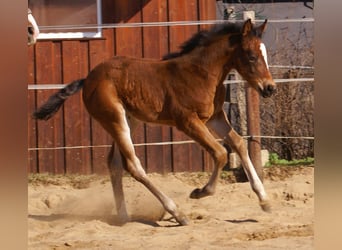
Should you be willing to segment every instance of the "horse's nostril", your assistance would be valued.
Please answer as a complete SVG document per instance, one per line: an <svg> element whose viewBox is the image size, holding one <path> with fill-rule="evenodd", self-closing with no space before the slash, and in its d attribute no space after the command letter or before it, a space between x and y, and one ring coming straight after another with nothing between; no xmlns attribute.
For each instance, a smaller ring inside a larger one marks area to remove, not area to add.
<svg viewBox="0 0 342 250"><path fill-rule="evenodd" d="M275 87L272 85L268 85L267 87L267 91L271 93L273 93L275 91Z"/></svg>
<svg viewBox="0 0 342 250"><path fill-rule="evenodd" d="M271 95L275 92L276 88L274 85L267 85L262 92L262 96L264 97L268 97L273 96Z"/></svg>

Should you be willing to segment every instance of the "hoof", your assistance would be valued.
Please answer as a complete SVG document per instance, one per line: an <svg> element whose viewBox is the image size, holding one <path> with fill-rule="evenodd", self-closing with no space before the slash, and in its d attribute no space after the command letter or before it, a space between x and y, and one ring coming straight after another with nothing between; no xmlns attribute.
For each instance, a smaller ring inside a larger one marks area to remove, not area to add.
<svg viewBox="0 0 342 250"><path fill-rule="evenodd" d="M271 206L269 202L270 201L262 201L264 202L260 202L260 205L263 211L266 212L271 213Z"/></svg>
<svg viewBox="0 0 342 250"><path fill-rule="evenodd" d="M191 192L190 197L190 198L194 199L198 199L204 196L203 195L202 189L197 188Z"/></svg>
<svg viewBox="0 0 342 250"><path fill-rule="evenodd" d="M197 188L191 192L190 197L190 198L195 199L199 199L204 197L209 196L214 194L215 193L208 190L210 189L202 188L204 189Z"/></svg>
<svg viewBox="0 0 342 250"><path fill-rule="evenodd" d="M176 221L182 226L185 226L189 225L190 221L189 223L189 220L185 217L179 220Z"/></svg>
<svg viewBox="0 0 342 250"><path fill-rule="evenodd" d="M119 216L115 215L117 216L113 216L110 220L109 223L113 225L120 226L122 226L131 221L127 216L127 218L123 218Z"/></svg>
<svg viewBox="0 0 342 250"><path fill-rule="evenodd" d="M183 214L179 214L181 215L177 216L177 219L175 216L176 221L182 226L184 226L189 225L189 221L187 217Z"/></svg>

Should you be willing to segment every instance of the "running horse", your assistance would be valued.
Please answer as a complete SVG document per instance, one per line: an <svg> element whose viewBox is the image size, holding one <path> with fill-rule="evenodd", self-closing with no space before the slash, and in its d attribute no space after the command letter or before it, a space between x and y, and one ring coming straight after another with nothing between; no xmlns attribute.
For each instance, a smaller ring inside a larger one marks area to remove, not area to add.
<svg viewBox="0 0 342 250"><path fill-rule="evenodd" d="M116 205L117 212L123 223L129 221L126 209L122 184L123 169L129 172L135 179L143 184L161 203L166 211L171 214L180 225L187 225L189 221L186 216L172 200L150 181L136 155L131 136L138 120L149 123L174 126L200 144L212 157L214 161L214 170L206 185L196 189L190 194L191 198L197 199L214 194L221 171L228 159L226 148L216 139L220 138L234 150L238 153L242 161L243 168L249 180L252 189L258 197L261 208L265 211L270 211L270 203L262 182L259 178L249 157L245 143L241 136L233 129L222 108L225 97L225 88L223 82L230 69L236 69L249 84L253 87L264 97L269 97L274 93L276 86L269 71L262 51L263 45L261 38L266 26L267 20L258 27L253 27L252 21L248 20L241 25L235 24L219 24L208 30L199 32L182 45L179 52L167 55L161 60L145 59L117 56L98 65L90 72L86 78L74 81L50 97L38 110L33 113L34 118L47 120L58 110L67 98L83 88L83 101L90 115L97 120L113 139L113 143L108 158L108 164ZM114 165L115 146L119 149L122 162L122 167Z"/></svg>
<svg viewBox="0 0 342 250"><path fill-rule="evenodd" d="M32 14L31 10L29 8L28 11L28 45L32 45L36 43L38 35L39 35L39 29L35 19Z"/></svg>

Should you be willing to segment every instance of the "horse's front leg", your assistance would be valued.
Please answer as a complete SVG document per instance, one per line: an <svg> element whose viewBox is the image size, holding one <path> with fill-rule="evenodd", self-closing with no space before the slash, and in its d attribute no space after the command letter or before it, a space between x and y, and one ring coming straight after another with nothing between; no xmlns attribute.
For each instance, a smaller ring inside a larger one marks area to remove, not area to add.
<svg viewBox="0 0 342 250"><path fill-rule="evenodd" d="M264 188L263 184L258 176L256 171L249 157L247 147L243 139L232 127L223 111L221 111L213 117L207 124L208 128L215 133L218 137L223 139L235 152L237 152L241 160L243 168L249 180L251 186L253 190L257 195L259 199L260 205L264 211L270 211L270 207L269 200ZM216 185L217 176L213 176L209 181L208 185ZM214 171L213 175L218 173Z"/></svg>
<svg viewBox="0 0 342 250"><path fill-rule="evenodd" d="M197 142L203 147L204 147L207 151L212 157L214 161L214 170L212 174L208 183L202 188L197 188L190 194L190 198L198 199L206 196L213 195L215 192L217 181L221 171L227 162L227 151L216 139L205 124L198 118L197 114L193 113L194 114L187 115L187 117L178 124L177 128L181 130Z"/></svg>

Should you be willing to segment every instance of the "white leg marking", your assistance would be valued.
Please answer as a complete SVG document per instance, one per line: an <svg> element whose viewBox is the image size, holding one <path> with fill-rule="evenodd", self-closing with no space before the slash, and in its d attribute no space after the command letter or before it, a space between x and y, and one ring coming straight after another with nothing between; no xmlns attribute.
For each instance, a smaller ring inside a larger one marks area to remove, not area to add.
<svg viewBox="0 0 342 250"><path fill-rule="evenodd" d="M267 200L267 195L264 188L263 184L257 174L248 154L247 155L247 168L249 172L249 174L247 174L249 178L250 183L253 189L257 194L259 198L260 201L264 201Z"/></svg>
<svg viewBox="0 0 342 250"><path fill-rule="evenodd" d="M124 115L123 114L125 124L123 132L122 144L125 144L126 147L129 148L130 151L134 153L134 156L132 164L137 167L136 168L137 172L142 176L145 177L147 176L145 171L142 166L139 159L136 157L132 139L131 138L130 128L125 114L125 110L123 109L122 111ZM130 160L128 159L127 159L128 161Z"/></svg>

